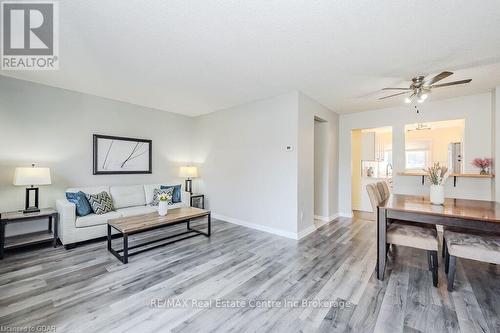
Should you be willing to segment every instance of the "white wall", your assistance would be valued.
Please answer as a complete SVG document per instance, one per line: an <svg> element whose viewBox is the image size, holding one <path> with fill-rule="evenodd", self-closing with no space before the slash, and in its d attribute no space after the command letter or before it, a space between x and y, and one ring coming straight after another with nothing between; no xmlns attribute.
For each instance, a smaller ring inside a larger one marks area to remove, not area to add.
<svg viewBox="0 0 500 333"><path fill-rule="evenodd" d="M55 199L63 198L65 189L71 186L107 184L137 184L170 181L179 183L183 181L177 178L177 166L191 160L190 154L193 118L183 116L106 99L0 76L0 211L24 209L25 188L12 186L14 168L18 166L28 166L34 161L39 166L51 167L53 185L40 187L40 207L54 206ZM92 137L93 133L153 139L153 173L149 175L92 175Z"/></svg>
<svg viewBox="0 0 500 333"><path fill-rule="evenodd" d="M24 188L11 185L15 166L28 166L33 162L51 168L53 184L41 188L41 207L53 206L56 199L63 198L66 188L75 186L133 184L161 182L183 182L176 177L179 165L194 162L200 166L200 178L194 180L194 190L206 194L207 203L215 217L293 238L300 237L305 230L312 231L314 212L314 116L327 120L327 172L324 178L326 194L322 209L326 216L333 217L337 211L337 142L338 116L301 93L295 92L219 111L200 117L192 118L65 90L0 76L0 211L21 210L24 204ZM92 175L92 137L94 133L153 139L153 175ZM293 147L288 152L286 146Z"/></svg>
<svg viewBox="0 0 500 333"><path fill-rule="evenodd" d="M404 125L412 123L436 121L454 119L465 119L464 148L465 172L478 173L478 170L470 165L471 160L476 157L487 157L492 156L492 129L491 122L492 102L491 93L481 94L437 101L428 101L420 106L420 114L416 114L412 107L405 106L341 115L340 119L339 140L339 210L342 215L351 215L351 129L393 126L393 150L394 174L404 170ZM452 181L448 181L446 188L446 195L450 197L492 200L492 180L474 179L459 178L457 188L453 187ZM422 186L420 177L406 177L395 175L394 188L395 193L416 194L428 194L428 186Z"/></svg>
<svg viewBox="0 0 500 333"><path fill-rule="evenodd" d="M297 148L298 94L295 92L251 103L216 112L196 118L194 134L196 138L193 148L195 160L200 166L201 178L193 185L207 195L207 202L215 217L231 222L241 224L293 238L297 236ZM286 146L293 146L293 151L286 151Z"/></svg>
<svg viewBox="0 0 500 333"><path fill-rule="evenodd" d="M299 92L298 142L298 229L299 237L309 232L314 230L314 122L314 118L318 117L326 121L328 125L327 148L328 172L326 176L326 181L328 185L328 209L326 213L329 221L337 216L338 211L337 206L338 198L337 194L338 172L338 115L305 95Z"/></svg>

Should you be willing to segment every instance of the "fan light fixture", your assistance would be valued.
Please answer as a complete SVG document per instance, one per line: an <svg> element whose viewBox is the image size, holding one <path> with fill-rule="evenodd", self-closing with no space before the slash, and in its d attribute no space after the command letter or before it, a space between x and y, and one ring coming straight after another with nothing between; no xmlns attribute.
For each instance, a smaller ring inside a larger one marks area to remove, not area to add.
<svg viewBox="0 0 500 333"><path fill-rule="evenodd" d="M418 76L413 78L412 82L408 88L398 87L397 88L393 87L383 88L382 91L402 91L400 92L379 98L377 99L382 100L393 97L408 94L412 94L404 98L404 101L407 105L415 102L420 104L424 102L429 96L429 94L433 89L438 88L451 86L465 84L470 82L473 80L469 79L456 81L445 83L436 84L437 82L442 80L452 75L454 73L447 71L445 71L427 80L424 76Z"/></svg>

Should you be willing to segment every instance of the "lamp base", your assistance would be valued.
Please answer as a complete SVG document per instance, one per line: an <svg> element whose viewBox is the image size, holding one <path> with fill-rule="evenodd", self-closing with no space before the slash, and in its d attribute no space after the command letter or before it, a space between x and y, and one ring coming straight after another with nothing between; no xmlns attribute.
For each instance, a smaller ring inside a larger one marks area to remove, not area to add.
<svg viewBox="0 0 500 333"><path fill-rule="evenodd" d="M40 209L38 208L39 200L39 189L37 188L32 187L30 188L26 188L25 208L23 211L24 214L40 212ZM34 201L34 206L30 206L30 192L34 192L35 196Z"/></svg>
<svg viewBox="0 0 500 333"><path fill-rule="evenodd" d="M191 195L192 193L192 180L188 178L187 180L186 178L185 185L185 191L190 193Z"/></svg>
<svg viewBox="0 0 500 333"><path fill-rule="evenodd" d="M23 214L27 214L40 212L40 209L37 207L31 206L33 207L29 207L24 210L23 209Z"/></svg>

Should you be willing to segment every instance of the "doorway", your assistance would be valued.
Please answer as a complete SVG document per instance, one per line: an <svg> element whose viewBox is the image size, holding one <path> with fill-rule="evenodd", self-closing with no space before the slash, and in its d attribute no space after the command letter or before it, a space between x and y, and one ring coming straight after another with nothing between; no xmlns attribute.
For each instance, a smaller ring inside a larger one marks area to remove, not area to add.
<svg viewBox="0 0 500 333"><path fill-rule="evenodd" d="M352 158L351 165L351 183L352 189L351 206L353 211L353 215L359 217L366 219L373 219L373 211L366 188L366 185L383 181L387 182L389 187L392 188L393 177L392 136L392 127L377 127L379 128L359 129L351 130L351 154Z"/></svg>

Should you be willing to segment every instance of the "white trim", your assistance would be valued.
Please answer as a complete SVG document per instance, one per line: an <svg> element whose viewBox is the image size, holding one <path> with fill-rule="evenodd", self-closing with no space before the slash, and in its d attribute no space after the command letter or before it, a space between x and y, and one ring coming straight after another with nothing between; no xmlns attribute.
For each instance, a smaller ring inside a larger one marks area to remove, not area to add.
<svg viewBox="0 0 500 333"><path fill-rule="evenodd" d="M239 225L246 227L270 233L280 236L296 240L298 240L297 233L286 231L279 229L274 228L248 222L218 214L212 213L212 218Z"/></svg>
<svg viewBox="0 0 500 333"><path fill-rule="evenodd" d="M315 214L314 218L322 222L318 224L320 225L313 224L305 229L299 232L298 235L298 239L303 239L301 238L305 237L315 231L319 228L332 222L338 217L338 213L334 215L329 217L316 216Z"/></svg>
<svg viewBox="0 0 500 333"><path fill-rule="evenodd" d="M308 227L304 229L297 234L297 239L299 240L304 237L305 237L310 234L317 230L317 229L316 225L313 224Z"/></svg>
<svg viewBox="0 0 500 333"><path fill-rule="evenodd" d="M314 219L317 220L324 222L330 222L337 218L340 215L336 214L335 215L328 217L316 215L314 215Z"/></svg>
<svg viewBox="0 0 500 333"><path fill-rule="evenodd" d="M338 214L338 217L353 218L353 214L352 212L348 213L342 213L342 212Z"/></svg>

